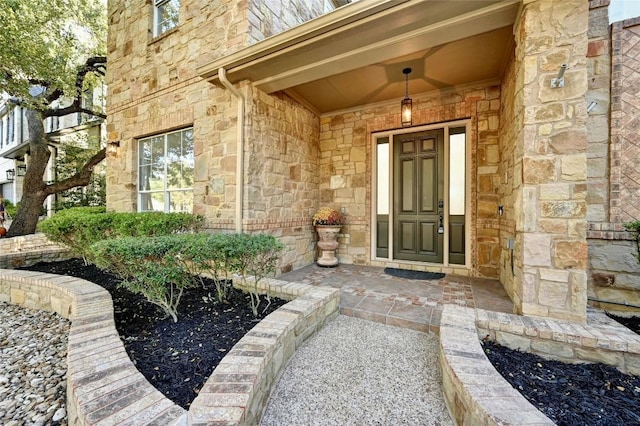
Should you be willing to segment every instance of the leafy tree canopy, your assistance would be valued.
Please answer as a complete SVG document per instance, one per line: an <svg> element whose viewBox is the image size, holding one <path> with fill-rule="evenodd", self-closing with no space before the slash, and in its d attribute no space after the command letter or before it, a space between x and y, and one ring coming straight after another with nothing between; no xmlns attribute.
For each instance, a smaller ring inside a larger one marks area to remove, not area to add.
<svg viewBox="0 0 640 426"><path fill-rule="evenodd" d="M104 55L106 51L106 37L107 25L105 0L0 0L0 81L0 92L29 103L31 107L38 109L46 108L51 100L56 98L52 94L60 95L65 94L73 98L77 94L76 82L78 70L89 57ZM34 96L33 88L35 84L46 87L47 96ZM83 84L91 84L92 77L88 77Z"/></svg>

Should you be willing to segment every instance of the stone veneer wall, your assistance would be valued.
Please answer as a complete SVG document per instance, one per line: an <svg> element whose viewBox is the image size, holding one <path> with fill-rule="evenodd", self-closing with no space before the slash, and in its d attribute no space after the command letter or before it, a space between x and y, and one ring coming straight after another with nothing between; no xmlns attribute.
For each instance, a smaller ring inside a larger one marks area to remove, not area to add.
<svg viewBox="0 0 640 426"><path fill-rule="evenodd" d="M318 207L318 161L319 117L283 93L269 95L257 89L249 89L247 100L248 131L245 164L246 176L245 223L247 231L271 233L287 246L279 264L279 268L283 273L313 263L315 232L311 225L311 217Z"/></svg>
<svg viewBox="0 0 640 426"><path fill-rule="evenodd" d="M69 249L60 246L49 241L44 234L40 233L27 235L16 237L0 239L0 268L9 269L32 265L41 262L63 261L74 256Z"/></svg>
<svg viewBox="0 0 640 426"><path fill-rule="evenodd" d="M247 21L248 19L249 45L282 32L290 28L324 14L327 6L333 8L331 2L327 0L282 0L276 1L254 0L249 0L248 4Z"/></svg>
<svg viewBox="0 0 640 426"><path fill-rule="evenodd" d="M522 186L517 192L518 214L516 218L516 253L515 294L522 295L522 299L514 298L515 309L520 313L581 321L586 320L587 274L586 212L587 144L586 112L588 3L582 0L533 0L525 1L516 25L516 60L515 117L523 122L522 128L517 127L514 168L521 162ZM551 79L557 76L560 64L568 64L563 88L550 88Z"/></svg>
<svg viewBox="0 0 640 426"><path fill-rule="evenodd" d="M590 59L595 65L590 83L590 94L599 104L590 115L590 136L595 135L605 143L590 140L590 151L600 155L591 155L589 166L589 200L599 204L595 206L590 204L588 233L590 270L589 296L596 299L640 306L640 263L637 258L638 251L633 235L624 229L624 222L640 220L640 145L638 117L639 111L640 91L634 82L640 78L637 57L640 52L640 17L614 23L610 28L607 14L608 0L592 0L589 52ZM611 136L600 130L608 120L606 115L609 99L609 82L611 105ZM622 305L602 305L611 310L626 310ZM612 66L612 73L608 74L606 65ZM605 110L600 110L601 102Z"/></svg>
<svg viewBox="0 0 640 426"><path fill-rule="evenodd" d="M286 5L261 0L212 2L200 1L187 2L181 6L179 26L156 38L150 36L153 7L148 1L130 5L122 0L109 2L109 69L107 73L108 97L108 139L122 141L117 154L107 157L107 206L110 211L137 211L137 142L138 138L193 126L195 163L194 180L194 213L204 215L208 229L235 230L236 183L237 101L228 91L205 82L196 73L197 66L213 58L227 54L324 13L324 1L289 0ZM246 112L244 229L249 232L270 232L286 244L287 248L279 267L283 272L313 262L313 235L310 222L318 197L317 170L319 117L281 93L270 97L242 82L238 87L246 99Z"/></svg>
<svg viewBox="0 0 640 426"><path fill-rule="evenodd" d="M521 109L516 110L515 96L516 78L516 71L521 69L516 67L515 58L511 57L505 71L502 84L501 97L501 122L499 142L500 152L500 165L495 185L500 199L500 204L504 206L504 213L500 219L500 269L499 273L500 281L512 300L522 301L522 289L515 285L515 254L513 243L515 239L515 220L521 213L521 205L517 200L518 189L522 186L522 165L520 159L522 154L515 152L518 146L515 142L516 136L521 129L522 121L515 118L522 112L522 104L517 106Z"/></svg>
<svg viewBox="0 0 640 426"><path fill-rule="evenodd" d="M471 253L471 270L454 266L429 268L459 275L485 276L497 278L500 259L499 242L498 194L500 154L498 145L500 121L500 86L491 86L413 95L413 126L434 124L461 119L471 119L471 161L469 176L471 188L470 206L472 227L471 232L472 247L467 248ZM338 256L341 262L359 264L378 264L371 260L371 240L370 229L372 158L371 134L380 131L401 128L398 103L371 106L355 111L322 117L320 132L320 204L346 209L347 223L339 239L340 245Z"/></svg>

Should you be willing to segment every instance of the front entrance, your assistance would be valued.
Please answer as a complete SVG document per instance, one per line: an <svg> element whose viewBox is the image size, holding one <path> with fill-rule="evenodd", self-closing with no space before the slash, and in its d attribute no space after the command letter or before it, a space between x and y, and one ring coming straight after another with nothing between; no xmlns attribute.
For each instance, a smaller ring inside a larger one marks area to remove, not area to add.
<svg viewBox="0 0 640 426"><path fill-rule="evenodd" d="M455 127L449 126L408 133L392 134L376 137L376 196L375 257L395 261L419 262L433 264L465 264L466 225L466 127L459 124Z"/></svg>
<svg viewBox="0 0 640 426"><path fill-rule="evenodd" d="M436 263L443 263L444 208L443 129L437 129L424 132L394 136L394 202L394 259Z"/></svg>

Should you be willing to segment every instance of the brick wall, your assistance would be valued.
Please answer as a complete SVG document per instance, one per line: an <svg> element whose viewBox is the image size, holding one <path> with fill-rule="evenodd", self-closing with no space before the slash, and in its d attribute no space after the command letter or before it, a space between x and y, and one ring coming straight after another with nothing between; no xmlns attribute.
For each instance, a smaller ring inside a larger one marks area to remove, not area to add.
<svg viewBox="0 0 640 426"><path fill-rule="evenodd" d="M599 103L589 115L590 147L588 193L589 209L589 297L600 300L640 305L640 264L634 236L624 228L624 222L640 219L640 144L637 121L640 92L634 83L640 76L637 65L638 45L640 38L640 19L636 18L614 23L610 28L607 13L608 1L602 1L597 4L592 4L590 26L589 60L592 64L589 96ZM601 304L607 310L625 310L621 305ZM606 131L610 122L610 135ZM610 99L610 121L608 116Z"/></svg>

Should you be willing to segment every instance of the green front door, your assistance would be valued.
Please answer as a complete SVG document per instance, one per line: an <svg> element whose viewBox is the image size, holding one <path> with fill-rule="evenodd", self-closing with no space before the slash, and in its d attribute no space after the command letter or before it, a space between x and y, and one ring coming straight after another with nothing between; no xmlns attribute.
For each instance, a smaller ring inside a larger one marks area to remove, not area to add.
<svg viewBox="0 0 640 426"><path fill-rule="evenodd" d="M436 263L443 263L444 211L444 170L443 166L444 148L444 129L437 129L423 132L394 136L394 174L393 178L394 192L394 222L393 226L394 250L394 259Z"/></svg>

